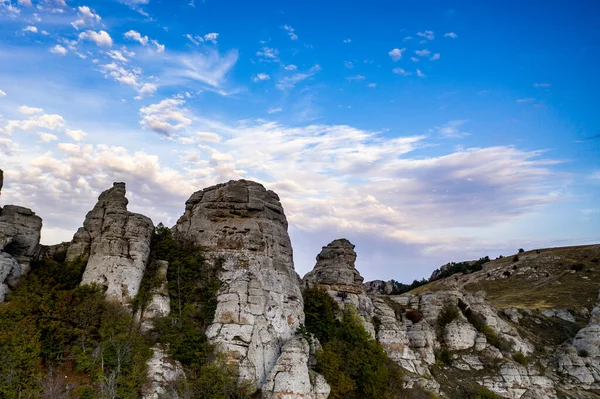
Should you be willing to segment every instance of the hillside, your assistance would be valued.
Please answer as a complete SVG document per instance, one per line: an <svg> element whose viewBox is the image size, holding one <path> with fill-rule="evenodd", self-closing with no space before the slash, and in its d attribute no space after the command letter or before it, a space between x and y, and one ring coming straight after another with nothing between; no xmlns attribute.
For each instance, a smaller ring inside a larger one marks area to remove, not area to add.
<svg viewBox="0 0 600 399"><path fill-rule="evenodd" d="M599 271L600 245L527 251L507 258L450 264L451 270L474 270L468 274L456 274L428 283L424 280L408 285L380 282L365 283L355 265L358 254L349 240L340 237L321 248L313 270L302 278L295 272L286 216L277 194L254 182L239 179L194 192L185 203L185 211L171 229L144 216L129 212L125 183L117 183L102 193L71 241L53 246L39 245L42 218L27 208L6 204L0 211L0 397L10 399L138 399L242 399L368 399L435 398L600 399L600 324ZM381 295L386 290L401 295Z"/></svg>

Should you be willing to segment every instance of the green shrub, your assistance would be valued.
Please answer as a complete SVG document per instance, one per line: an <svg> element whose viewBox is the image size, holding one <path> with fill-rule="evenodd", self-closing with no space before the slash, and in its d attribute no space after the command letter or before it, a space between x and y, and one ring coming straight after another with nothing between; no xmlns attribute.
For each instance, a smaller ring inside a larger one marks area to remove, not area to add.
<svg viewBox="0 0 600 399"><path fill-rule="evenodd" d="M316 371L324 376L332 388L329 398L334 399L346 398L353 399L394 399L403 397L402 370L397 364L387 357L380 344L375 341L364 328L360 319L352 308L348 308L343 312L343 316L341 321L336 318L336 313L340 311L334 300L322 289L314 288L304 291L305 301L306 327L308 332L318 338L322 345L322 349L317 352L317 362Z"/></svg>
<svg viewBox="0 0 600 399"><path fill-rule="evenodd" d="M513 359L518 363L524 366L525 366L528 364L528 360L526 356L521 352L520 351L513 354Z"/></svg>
<svg viewBox="0 0 600 399"><path fill-rule="evenodd" d="M442 308L437 318L436 323L436 332L439 340L443 342L443 336L445 328L449 324L454 320L459 317L459 311L456 305L452 303L446 303Z"/></svg>
<svg viewBox="0 0 600 399"><path fill-rule="evenodd" d="M476 396L473 397L473 399L501 399L503 398L492 391L484 387L480 387Z"/></svg>
<svg viewBox="0 0 600 399"><path fill-rule="evenodd" d="M452 353L447 347L443 346L438 350L436 350L434 354L435 354L436 360L442 364L449 365L453 364L452 363Z"/></svg>

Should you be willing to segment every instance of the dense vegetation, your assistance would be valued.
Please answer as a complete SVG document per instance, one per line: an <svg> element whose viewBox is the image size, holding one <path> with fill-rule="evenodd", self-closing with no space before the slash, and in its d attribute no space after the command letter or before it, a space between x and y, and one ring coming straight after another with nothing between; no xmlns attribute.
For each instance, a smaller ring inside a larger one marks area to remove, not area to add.
<svg viewBox="0 0 600 399"><path fill-rule="evenodd" d="M102 291L97 286L79 286L86 263L82 262L66 263L64 253L32 264L32 268L6 303L0 304L0 399L40 398L45 399L79 398L84 399L138 399L148 378L146 363L152 354L151 347L157 343L167 345L169 354L181 363L187 378L175 381L166 397L223 399L248 397L246 387L239 385L236 373L221 360L206 339L205 328L213 317L216 306L216 294L221 284L216 276L217 270L205 267L201 251L190 245L181 244L173 238L169 229L159 224L152 239L151 261L144 276L139 293L131 304L136 312L144 309L150 301L153 289L159 284L156 260L169 260L167 279L172 311L170 316L155 321L155 330L143 334L131 312L119 304L106 300Z"/></svg>
<svg viewBox="0 0 600 399"><path fill-rule="evenodd" d="M489 256L486 256L474 262L454 262L450 263L448 267L441 269L436 269L433 273L433 281L453 275L458 273L463 274L467 274L472 273L476 271L482 270L484 264L490 261Z"/></svg>
<svg viewBox="0 0 600 399"><path fill-rule="evenodd" d="M64 263L64 254L53 259L48 259L33 263L30 271L6 303L0 304L0 397L8 399L17 398L48 398L57 399L75 397L90 399L95 398L138 398L146 376L145 364L150 354L150 347L138 330L131 315L117 303L106 301L102 292L94 286L78 286L85 266L84 262Z"/></svg>
<svg viewBox="0 0 600 399"><path fill-rule="evenodd" d="M220 399L249 397L250 387L239 383L235 369L227 365L218 355L213 346L206 340L205 329L213 319L217 304L216 295L220 287L220 282L217 277L218 270L205 266L203 255L199 248L186 243L181 243L174 239L170 230L159 224L152 241L152 258L169 261L167 277L171 308L170 316L156 320L153 335L160 344L167 345L169 354L183 365L186 378L181 378L173 384L169 397L184 399L189 398L201 398ZM144 277L137 305L143 309L151 296L147 293L157 284L155 264Z"/></svg>
<svg viewBox="0 0 600 399"><path fill-rule="evenodd" d="M353 309L346 309L341 320L336 317L340 310L335 301L329 296L325 290L314 288L305 291L305 326L301 331L304 335L317 337L323 348L317 352L317 362L316 371L320 373L326 378L332 389L330 399L387 399L406 397L402 384L402 372L400 367L386 356L380 344L373 340L363 327L360 320Z"/></svg>

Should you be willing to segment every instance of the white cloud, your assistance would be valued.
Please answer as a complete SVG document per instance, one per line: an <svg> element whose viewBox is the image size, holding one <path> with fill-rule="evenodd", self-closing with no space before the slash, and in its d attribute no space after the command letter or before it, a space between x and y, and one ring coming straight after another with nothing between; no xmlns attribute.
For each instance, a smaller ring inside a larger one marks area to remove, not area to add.
<svg viewBox="0 0 600 399"><path fill-rule="evenodd" d="M82 130L76 130L66 129L65 133L74 140L77 141L81 141L87 134Z"/></svg>
<svg viewBox="0 0 600 399"><path fill-rule="evenodd" d="M397 67L392 70L393 73L398 74L404 76L409 76L413 73L405 71L403 68Z"/></svg>
<svg viewBox="0 0 600 399"><path fill-rule="evenodd" d="M18 4L23 6L27 6L31 7L32 5L32 4L31 0L18 0Z"/></svg>
<svg viewBox="0 0 600 399"><path fill-rule="evenodd" d="M140 121L140 125L145 128L166 136L169 136L173 133L189 126L193 121L186 116L187 111L179 107L185 103L185 100L173 99L165 99L158 103L147 106L140 109L140 113L143 117Z"/></svg>
<svg viewBox="0 0 600 399"><path fill-rule="evenodd" d="M412 57L410 58L412 62L419 62L419 59L416 57Z"/></svg>
<svg viewBox="0 0 600 399"><path fill-rule="evenodd" d="M343 43L350 43L353 41L350 39L345 39L344 38Z"/></svg>
<svg viewBox="0 0 600 399"><path fill-rule="evenodd" d="M443 36L448 37L454 39L458 37L456 33L452 32L448 32L450 33L445 33L445 35Z"/></svg>
<svg viewBox="0 0 600 399"><path fill-rule="evenodd" d="M347 77L347 80L351 81L358 80L365 80L366 78L362 75L357 75L353 76Z"/></svg>
<svg viewBox="0 0 600 399"><path fill-rule="evenodd" d="M398 49L400 48L395 48L388 52L388 54L392 59L395 62L401 59L402 58L402 54L406 49L407 48Z"/></svg>
<svg viewBox="0 0 600 399"><path fill-rule="evenodd" d="M57 140L58 138L56 135L48 133L39 133L39 138L40 142L47 143L51 141Z"/></svg>
<svg viewBox="0 0 600 399"><path fill-rule="evenodd" d="M303 72L296 73L291 76L282 77L276 85L278 89L283 90L291 89L295 87L295 85L301 82L314 76L317 72L321 70L320 65L316 64L307 71Z"/></svg>
<svg viewBox="0 0 600 399"><path fill-rule="evenodd" d="M449 122L441 127L437 128L437 132L444 138L459 138L464 137L469 135L469 132L464 132L460 130L461 126L462 126L468 122L468 120L454 120Z"/></svg>
<svg viewBox="0 0 600 399"><path fill-rule="evenodd" d="M77 30L85 26L91 26L101 21L101 17L92 10L87 6L80 6L77 8L78 12L78 17L80 18L70 24Z"/></svg>
<svg viewBox="0 0 600 399"><path fill-rule="evenodd" d="M117 50L111 50L106 53L106 54L113 59L117 61L124 62L129 62L129 61L121 51Z"/></svg>
<svg viewBox="0 0 600 399"><path fill-rule="evenodd" d="M425 78L427 76L419 69L417 69L416 72L417 76L421 78Z"/></svg>
<svg viewBox="0 0 600 399"><path fill-rule="evenodd" d="M0 153L2 153L8 156L12 156L18 147L19 146L10 139L4 137L0 137Z"/></svg>
<svg viewBox="0 0 600 399"><path fill-rule="evenodd" d="M210 143L217 143L221 141L221 136L215 133L211 132L196 132L196 136L199 142Z"/></svg>
<svg viewBox="0 0 600 399"><path fill-rule="evenodd" d="M282 108L280 107L276 107L278 108L271 108L266 111L270 114L272 114L277 113L282 111Z"/></svg>
<svg viewBox="0 0 600 399"><path fill-rule="evenodd" d="M12 135L15 130L24 130L29 131L38 128L42 128L52 130L56 130L65 126L65 122L63 117L57 114L45 114L39 115L32 116L28 119L24 120L9 120L3 129L8 136Z"/></svg>
<svg viewBox="0 0 600 399"><path fill-rule="evenodd" d="M213 44L217 44L217 39L219 35L219 34L215 32L210 32L212 33L208 33L203 36L197 36L199 35L194 36L190 34L186 34L185 37L193 43L193 44L198 45L201 43L209 41L213 43Z"/></svg>
<svg viewBox="0 0 600 399"><path fill-rule="evenodd" d="M282 29L286 30L291 40L297 40L298 38L298 37L295 33L295 29L288 25L284 25L283 27L282 25Z"/></svg>
<svg viewBox="0 0 600 399"><path fill-rule="evenodd" d="M63 56L67 54L67 52L68 52L66 48L58 44L56 45L50 49L50 52Z"/></svg>
<svg viewBox="0 0 600 399"><path fill-rule="evenodd" d="M160 82L166 85L180 85L184 84L189 85L191 80L197 82L209 87L204 87L205 89L214 90L218 93L224 95L230 94L221 88L226 84L227 75L237 62L238 58L238 54L237 50L232 50L222 55L215 48L208 48L201 53L199 52L177 53L171 52L167 55L163 56L163 61L166 65Z"/></svg>
<svg viewBox="0 0 600 399"><path fill-rule="evenodd" d="M371 83L367 84L367 87L372 88L376 88L377 86L377 84L375 83Z"/></svg>
<svg viewBox="0 0 600 399"><path fill-rule="evenodd" d="M156 47L156 51L159 53L163 53L165 50L165 45L160 44L157 40L152 40L151 43Z"/></svg>
<svg viewBox="0 0 600 399"><path fill-rule="evenodd" d="M551 87L551 84L549 83L534 83L534 85L533 86L537 88L547 88Z"/></svg>
<svg viewBox="0 0 600 399"><path fill-rule="evenodd" d="M352 69L354 68L354 64L350 61L344 61L344 67L348 69Z"/></svg>
<svg viewBox="0 0 600 399"><path fill-rule="evenodd" d="M142 73L141 69L136 67L130 68L120 65L114 62L110 63L99 66L101 72L105 73L105 77L111 77L115 80L121 83L132 86L136 88L140 87L141 83L139 82Z"/></svg>
<svg viewBox="0 0 600 399"><path fill-rule="evenodd" d="M138 42L143 46L147 45L149 41L148 36L143 36L138 32L134 30L130 30L124 34L124 37Z"/></svg>
<svg viewBox="0 0 600 399"><path fill-rule="evenodd" d="M430 55L432 53L427 49L423 49L425 50L416 50L415 53L416 54L421 57L426 57Z"/></svg>
<svg viewBox="0 0 600 399"><path fill-rule="evenodd" d="M296 65L292 64L288 65L283 68L288 71L296 71L298 69Z"/></svg>
<svg viewBox="0 0 600 399"><path fill-rule="evenodd" d="M527 103L535 101L535 98L533 98L529 97L531 98L527 98L517 99L516 102L519 103Z"/></svg>
<svg viewBox="0 0 600 399"><path fill-rule="evenodd" d="M433 61L438 60L440 59L440 55L439 53L435 53L431 56L430 60Z"/></svg>
<svg viewBox="0 0 600 399"><path fill-rule="evenodd" d="M254 82L256 82L268 80L270 79L270 76L268 74L264 73L258 73L256 76L255 74L253 78L252 78Z"/></svg>
<svg viewBox="0 0 600 399"><path fill-rule="evenodd" d="M106 31L102 30L98 32L89 30L79 34L79 40L86 40L93 41L97 45L103 47L111 47L113 43L112 39Z"/></svg>
<svg viewBox="0 0 600 399"><path fill-rule="evenodd" d="M411 36L407 36L403 38L403 41L409 41L413 39L413 37Z"/></svg>
<svg viewBox="0 0 600 399"><path fill-rule="evenodd" d="M19 112L24 113L22 114L30 115L39 113L43 113L43 109L41 108L37 108L31 107L24 105L23 105L19 107Z"/></svg>
<svg viewBox="0 0 600 399"><path fill-rule="evenodd" d="M0 89L0 97L4 97L7 96L6 92Z"/></svg>
<svg viewBox="0 0 600 399"><path fill-rule="evenodd" d="M140 99L146 97L151 96L156 92L158 88L157 85L150 83L146 83L142 84L138 91L139 95L136 99Z"/></svg>
<svg viewBox="0 0 600 399"><path fill-rule="evenodd" d="M279 51L274 48L265 47L261 48L256 54L261 60L261 61L265 61L272 62L279 61Z"/></svg>
<svg viewBox="0 0 600 399"><path fill-rule="evenodd" d="M434 32L430 30L427 30L423 32L418 32L417 35L424 38L428 40L434 40L435 36L434 37Z"/></svg>
<svg viewBox="0 0 600 399"><path fill-rule="evenodd" d="M22 29L24 30L22 31L34 33L38 33L38 28L35 26L28 26Z"/></svg>

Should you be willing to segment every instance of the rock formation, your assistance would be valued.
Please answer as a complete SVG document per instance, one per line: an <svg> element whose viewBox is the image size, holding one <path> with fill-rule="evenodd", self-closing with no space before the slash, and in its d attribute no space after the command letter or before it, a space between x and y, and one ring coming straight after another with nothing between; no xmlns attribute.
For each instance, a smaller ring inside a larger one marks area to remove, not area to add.
<svg viewBox="0 0 600 399"><path fill-rule="evenodd" d="M568 344L561 348L557 357L557 363L558 371L569 378L573 383L584 386L588 389L600 389L600 295L599 293L597 303L592 312L587 326L578 331L571 344Z"/></svg>
<svg viewBox="0 0 600 399"><path fill-rule="evenodd" d="M79 228L67 252L67 261L83 260L87 262L83 277L82 284L88 284L95 283L101 286L105 287L107 296L118 300L123 303L127 303L137 294L149 256L151 239L154 228L152 221L146 216L126 211L128 202L125 196L126 191L124 183L114 183L112 188L103 192L99 197L96 205L86 216L83 227Z"/></svg>
<svg viewBox="0 0 600 399"><path fill-rule="evenodd" d="M372 323L373 309L373 304L366 294L363 285L363 278L355 267L356 255L353 244L346 239L342 238L333 241L322 249L316 259L316 264L313 270L304 276L303 283L307 288L316 287L324 288L343 310L348 304L358 311L358 315L361 319L366 330L375 338L375 330Z"/></svg>
<svg viewBox="0 0 600 399"><path fill-rule="evenodd" d="M12 205L7 205L2 208L0 206L0 302L4 301L5 296L18 282L19 278L29 270L31 262L37 259L40 253L40 240L42 224L42 219L29 209L23 207ZM3 183L3 173L0 169L0 191Z"/></svg>
<svg viewBox="0 0 600 399"><path fill-rule="evenodd" d="M169 315L170 311L170 299L168 289L167 273L169 264L168 261L156 260L157 266L156 285L150 292L151 297L149 302L144 309L140 311L138 318L141 322L140 328L144 331L149 331L154 327L153 319L157 317L164 317Z"/></svg>
<svg viewBox="0 0 600 399"><path fill-rule="evenodd" d="M194 193L186 203L186 210L173 229L176 238L203 247L208 267L218 268L222 287L218 295L218 303L214 321L208 328L206 332L211 342L218 344L230 362L239 365L240 377L255 382L257 387L262 387L281 356L285 356L279 363L286 363L290 352L282 354L283 346L294 337L297 327L304 322L303 301L298 278L293 266L292 249L287 230L287 221L277 195L255 182L239 180L213 186ZM302 370L303 375L309 372L303 357L295 360L295 367ZM298 393L288 392L286 398L314 397Z"/></svg>

